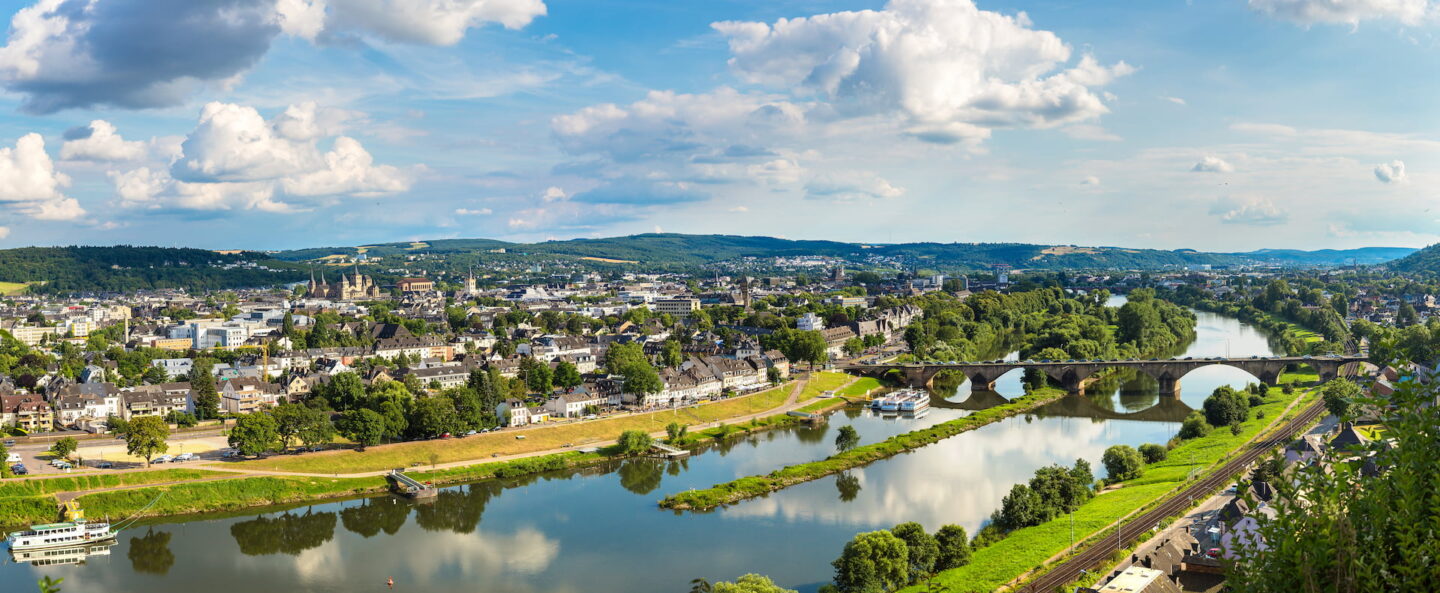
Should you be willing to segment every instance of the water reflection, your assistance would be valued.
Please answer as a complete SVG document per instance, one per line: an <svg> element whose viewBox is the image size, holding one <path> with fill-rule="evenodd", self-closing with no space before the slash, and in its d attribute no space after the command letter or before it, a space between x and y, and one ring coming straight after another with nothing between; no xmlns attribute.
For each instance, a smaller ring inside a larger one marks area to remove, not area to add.
<svg viewBox="0 0 1440 593"><path fill-rule="evenodd" d="M839 493L839 499L843 502L850 502L855 500L858 496L862 488L859 476L851 472L842 472L836 476L835 481L836 487Z"/></svg>
<svg viewBox="0 0 1440 593"><path fill-rule="evenodd" d="M624 461L617 472L622 487L631 492L638 495L646 495L657 490L661 484L666 462L662 460L650 458L637 458Z"/></svg>
<svg viewBox="0 0 1440 593"><path fill-rule="evenodd" d="M145 535L132 538L129 542L127 556L136 572L159 575L167 574L175 562L175 557L170 548L171 533L164 531L157 531L152 528L147 530Z"/></svg>
<svg viewBox="0 0 1440 593"><path fill-rule="evenodd" d="M390 536L398 532L408 519L412 506L393 497L379 497L366 500L361 504L342 509L339 513L342 525L349 531L368 539L383 532Z"/></svg>
<svg viewBox="0 0 1440 593"><path fill-rule="evenodd" d="M336 522L336 514L332 512L313 512L307 509L303 514L294 514L287 511L276 517L263 516L231 525L230 531L242 554L253 556L277 554L297 555L306 550L319 547L333 538Z"/></svg>
<svg viewBox="0 0 1440 593"><path fill-rule="evenodd" d="M415 506L415 521L418 526L427 531L451 531L456 533L467 534L475 531L490 499L501 493L504 487L500 482L489 481L476 483L461 487L441 490L433 500Z"/></svg>

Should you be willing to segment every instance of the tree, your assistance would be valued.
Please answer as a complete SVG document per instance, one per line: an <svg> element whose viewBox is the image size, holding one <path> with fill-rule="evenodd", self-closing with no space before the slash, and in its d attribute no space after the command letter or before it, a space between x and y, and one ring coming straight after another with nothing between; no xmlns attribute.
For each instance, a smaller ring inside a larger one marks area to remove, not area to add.
<svg viewBox="0 0 1440 593"><path fill-rule="evenodd" d="M128 454L144 458L148 467L153 457L168 450L168 428L163 419L157 416L143 416L130 422L129 429L125 436L127 450Z"/></svg>
<svg viewBox="0 0 1440 593"><path fill-rule="evenodd" d="M677 367L683 362L684 358L680 344L677 340L669 339L662 344L661 357L662 364L666 367Z"/></svg>
<svg viewBox="0 0 1440 593"><path fill-rule="evenodd" d="M50 452L60 459L67 459L76 451L78 444L77 440L73 437L64 437L52 444Z"/></svg>
<svg viewBox="0 0 1440 593"><path fill-rule="evenodd" d="M551 370L547 364L531 357L526 357L521 360L520 372L528 389L533 393L549 394L553 389L553 379Z"/></svg>
<svg viewBox="0 0 1440 593"><path fill-rule="evenodd" d="M734 583L721 581L713 584L707 591L711 593L796 593L796 591L778 586L768 577L756 574L747 574L738 578Z"/></svg>
<svg viewBox="0 0 1440 593"><path fill-rule="evenodd" d="M200 358L195 360L188 375L188 379L195 397L195 414L198 419L204 420L218 418L220 398L217 390L213 372L213 361L207 358Z"/></svg>
<svg viewBox="0 0 1440 593"><path fill-rule="evenodd" d="M934 573L939 551L939 545L935 538L928 534L920 524L915 522L907 522L895 526L890 530L893 535L905 542L907 551L907 560L909 575L909 583L914 583Z"/></svg>
<svg viewBox="0 0 1440 593"><path fill-rule="evenodd" d="M555 366L553 379L554 383L569 392L575 388L583 384L583 378L575 365L567 361L561 361Z"/></svg>
<svg viewBox="0 0 1440 593"><path fill-rule="evenodd" d="M908 552L906 543L889 531L880 530L858 534L846 544L840 557L831 563L835 571L834 582L839 593L883 593L899 588L907 583L908 571Z"/></svg>
<svg viewBox="0 0 1440 593"><path fill-rule="evenodd" d="M305 420L297 434L303 446L312 449L329 443L333 440L336 430L331 420L329 413L313 408L306 408Z"/></svg>
<svg viewBox="0 0 1440 593"><path fill-rule="evenodd" d="M109 415L106 420L106 426L113 434L122 435L129 431L130 423L119 416Z"/></svg>
<svg viewBox="0 0 1440 593"><path fill-rule="evenodd" d="M935 571L938 572L955 568L968 564L970 560L971 548L967 533L963 527L951 524L941 527L935 535L938 551L935 564Z"/></svg>
<svg viewBox="0 0 1440 593"><path fill-rule="evenodd" d="M408 431L414 438L435 438L447 433L452 433L458 430L461 425L461 420L452 400L447 397L429 397L416 400L411 411L408 421Z"/></svg>
<svg viewBox="0 0 1440 593"><path fill-rule="evenodd" d="M292 439L296 437L308 421L307 412L309 408L300 404L290 403L281 403L268 412L275 419L275 432L279 440L282 453L288 451L288 447Z"/></svg>
<svg viewBox="0 0 1440 593"><path fill-rule="evenodd" d="M237 418L235 426L231 428L228 440L229 446L235 449L242 455L250 457L258 456L275 449L279 444L280 437L277 432L277 423L275 418L264 411L241 415Z"/></svg>
<svg viewBox="0 0 1440 593"><path fill-rule="evenodd" d="M1151 443L1141 444L1138 450L1146 464L1152 464L1157 463L1166 459L1168 455L1168 451L1166 447L1162 445Z"/></svg>
<svg viewBox="0 0 1440 593"><path fill-rule="evenodd" d="M1338 378L1326 384L1322 389L1322 395L1325 406L1330 413L1341 419L1347 419L1353 415L1356 409L1356 399L1363 394L1360 387L1347 379Z"/></svg>
<svg viewBox="0 0 1440 593"><path fill-rule="evenodd" d="M1044 501L1041 496L1025 484L1015 484L1009 493L1002 500L1001 508L993 518L995 524L1005 531L1011 531L1024 527L1041 524L1047 517Z"/></svg>
<svg viewBox="0 0 1440 593"><path fill-rule="evenodd" d="M324 398L336 411L344 411L364 406L368 399L362 379L355 372L342 372L331 376L330 380L316 386L312 396Z"/></svg>
<svg viewBox="0 0 1440 593"><path fill-rule="evenodd" d="M1248 419L1249 405L1248 396L1243 392L1238 392L1228 386L1220 386L1204 401L1203 408L1206 420L1211 425L1217 427L1227 426L1240 423Z"/></svg>
<svg viewBox="0 0 1440 593"><path fill-rule="evenodd" d="M1198 411L1192 411L1184 420L1177 436L1181 439L1191 439L1203 437L1210 432L1211 427L1204 416Z"/></svg>
<svg viewBox="0 0 1440 593"><path fill-rule="evenodd" d="M177 425L178 427L187 428L194 426L199 422L195 415L190 413L179 410L173 410L165 416L166 422Z"/></svg>
<svg viewBox="0 0 1440 593"><path fill-rule="evenodd" d="M386 433L386 422L384 417L378 412L368 409L359 409L344 412L336 424L340 434L358 445L361 450L379 443Z"/></svg>
<svg viewBox="0 0 1440 593"><path fill-rule="evenodd" d="M9 473L9 464L0 465L0 478L8 477ZM8 458L8 449L0 442L0 458Z"/></svg>
<svg viewBox="0 0 1440 593"><path fill-rule="evenodd" d="M646 432L639 430L627 430L622 433L617 441L617 452L622 455L635 455L646 451L652 446L652 439Z"/></svg>
<svg viewBox="0 0 1440 593"><path fill-rule="evenodd" d="M857 430L852 425L845 425L840 428L835 439L835 445L838 451L843 452L852 449L859 444L860 436Z"/></svg>
<svg viewBox="0 0 1440 593"><path fill-rule="evenodd" d="M1102 456L1102 462L1109 476L1110 481L1117 482L1138 478L1143 472L1143 459L1137 450L1127 445L1115 445L1108 448Z"/></svg>
<svg viewBox="0 0 1440 593"><path fill-rule="evenodd" d="M677 422L671 422L666 427L667 436L670 443L677 443L684 439L688 432L688 426Z"/></svg>

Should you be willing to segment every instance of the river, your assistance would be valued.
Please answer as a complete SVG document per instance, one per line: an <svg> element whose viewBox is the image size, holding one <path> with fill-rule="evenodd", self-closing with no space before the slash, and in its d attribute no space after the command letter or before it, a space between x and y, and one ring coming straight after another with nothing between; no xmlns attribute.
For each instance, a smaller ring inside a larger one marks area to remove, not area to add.
<svg viewBox="0 0 1440 593"><path fill-rule="evenodd" d="M1237 369L1212 365L1184 377L1180 401L1162 401L1153 382L1112 380L1029 415L1014 417L860 469L794 487L710 513L672 513L655 507L662 496L829 455L837 427L852 424L866 443L969 413L966 409L936 407L919 419L883 419L853 410L835 414L827 426L770 431L709 450L682 461L635 460L519 480L487 482L448 488L433 503L415 504L385 496L220 517L192 517L143 523L122 533L114 547L77 565L35 566L10 562L0 565L0 584L5 591L30 591L40 576L64 577L65 593L131 592L168 593L382 591L393 577L396 591L584 593L684 592L695 577L726 581L749 571L769 575L778 583L808 593L830 579L830 563L853 534L914 520L932 530L953 522L974 533L1014 483L1026 481L1037 467L1085 458L1097 469L1103 449L1113 444L1163 443L1178 431L1176 419L1220 384L1240 386L1255 379ZM1181 356L1271 355L1267 336L1237 320L1199 311L1197 338ZM995 394L974 401L988 404L1021 394L1019 371L1001 377ZM948 401L963 406L970 393L966 383ZM1145 421L1118 417L1129 413L1150 414Z"/></svg>

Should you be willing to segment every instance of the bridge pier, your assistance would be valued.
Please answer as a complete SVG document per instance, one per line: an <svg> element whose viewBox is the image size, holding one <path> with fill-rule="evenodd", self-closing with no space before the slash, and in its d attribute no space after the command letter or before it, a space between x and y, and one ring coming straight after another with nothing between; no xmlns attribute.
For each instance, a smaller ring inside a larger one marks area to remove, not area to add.
<svg viewBox="0 0 1440 593"><path fill-rule="evenodd" d="M1068 394L1083 394L1085 381L1084 379L1075 378L1072 373L1063 379L1063 385Z"/></svg>
<svg viewBox="0 0 1440 593"><path fill-rule="evenodd" d="M1178 399L1180 397L1181 383L1179 379L1167 377L1159 377L1158 382L1159 387L1158 390L1160 395L1173 397Z"/></svg>
<svg viewBox="0 0 1440 593"><path fill-rule="evenodd" d="M988 381L971 378L970 381L970 388L971 392L991 392L995 391L996 381Z"/></svg>

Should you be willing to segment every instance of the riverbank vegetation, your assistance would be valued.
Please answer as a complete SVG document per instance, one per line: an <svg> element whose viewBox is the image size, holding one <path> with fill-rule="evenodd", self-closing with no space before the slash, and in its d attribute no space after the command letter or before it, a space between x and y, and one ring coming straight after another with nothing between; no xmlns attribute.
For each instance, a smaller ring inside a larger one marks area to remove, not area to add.
<svg viewBox="0 0 1440 593"><path fill-rule="evenodd" d="M1289 355L1343 353L1352 338L1343 318L1349 303L1345 294L1339 290L1327 298L1324 285L1317 280L1302 281L1296 288L1284 279L1273 279L1262 286L1246 277L1233 277L1224 291L1207 292L1194 285L1185 285L1173 290L1160 291L1161 297L1183 305L1235 317L1267 330Z"/></svg>
<svg viewBox="0 0 1440 593"><path fill-rule="evenodd" d="M1102 532L1126 516L1159 501L1195 477L1212 468L1273 425L1286 419L1285 408L1299 397L1291 415L1316 399L1313 389L1299 393L1283 389L1270 389L1257 406L1250 408L1246 420L1237 424L1240 430L1212 430L1202 437L1173 442L1164 459L1144 464L1138 476L1103 490L1068 514L1060 515L1040 524L1005 532L992 523L976 533L971 563L958 569L939 573L930 581L955 593L992 591L1043 565L1071 545L1072 521L1074 534L1094 534ZM1286 374L1280 379L1286 383L1313 379L1313 374ZM925 588L916 586L904 589L905 593L921 593Z"/></svg>
<svg viewBox="0 0 1440 593"><path fill-rule="evenodd" d="M916 449L987 424L1025 412L1063 396L1063 390L1047 388L1016 399L1007 404L976 412L970 415L892 437L880 442L862 446L838 453L824 460L794 465L762 475L751 476L720 484L704 490L694 490L672 495L660 501L660 507L678 510L707 510L864 465L906 451Z"/></svg>

